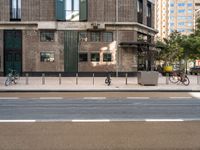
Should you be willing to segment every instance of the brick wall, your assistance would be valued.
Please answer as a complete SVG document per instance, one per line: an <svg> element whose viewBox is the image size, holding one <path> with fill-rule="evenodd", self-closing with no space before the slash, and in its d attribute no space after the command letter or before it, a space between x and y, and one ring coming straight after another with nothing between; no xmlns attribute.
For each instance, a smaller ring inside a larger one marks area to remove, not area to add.
<svg viewBox="0 0 200 150"><path fill-rule="evenodd" d="M34 71L39 72L44 71L49 72L54 71L58 72L59 71L64 71L64 52L63 54L64 47L64 43L63 38L64 40L64 35L63 31L57 31L55 34L55 41L53 42L40 42L40 34L38 31L34 31L26 30L27 31L23 31L23 63L23 71L25 72ZM41 62L40 59L40 52L54 52L55 56L55 61L53 62Z"/></svg>
<svg viewBox="0 0 200 150"><path fill-rule="evenodd" d="M55 0L22 0L21 2L22 16L21 20L24 21L55 21ZM10 4L9 0L0 0L0 21L9 21L10 19Z"/></svg>
<svg viewBox="0 0 200 150"><path fill-rule="evenodd" d="M10 0L0 0L0 21L9 21L10 19L10 9L9 4L10 6Z"/></svg>
<svg viewBox="0 0 200 150"><path fill-rule="evenodd" d="M119 0L118 6L119 4L118 8L119 22L134 22L136 21L137 13L137 4L136 2L138 1L134 0Z"/></svg>

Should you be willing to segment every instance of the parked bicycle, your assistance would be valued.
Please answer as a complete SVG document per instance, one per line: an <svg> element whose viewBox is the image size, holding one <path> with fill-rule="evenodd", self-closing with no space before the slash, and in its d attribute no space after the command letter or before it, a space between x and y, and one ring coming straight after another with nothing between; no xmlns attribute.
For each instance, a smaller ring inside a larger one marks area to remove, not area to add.
<svg viewBox="0 0 200 150"><path fill-rule="evenodd" d="M5 86L11 85L12 83L17 84L17 82L20 78L20 77L16 70L10 69L9 68L9 72L5 81Z"/></svg>
<svg viewBox="0 0 200 150"><path fill-rule="evenodd" d="M109 86L111 83L111 75L112 74L108 73L105 80L105 84L107 84Z"/></svg>
<svg viewBox="0 0 200 150"><path fill-rule="evenodd" d="M182 72L173 72L169 77L169 79L171 83L176 83L174 84L179 83L181 83L186 86L188 86L190 83L190 81L186 74Z"/></svg>

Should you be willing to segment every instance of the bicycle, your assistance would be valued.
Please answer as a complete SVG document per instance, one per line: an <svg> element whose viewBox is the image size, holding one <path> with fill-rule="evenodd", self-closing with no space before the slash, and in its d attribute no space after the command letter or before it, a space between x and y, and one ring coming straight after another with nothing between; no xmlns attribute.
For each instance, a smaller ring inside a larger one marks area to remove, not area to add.
<svg viewBox="0 0 200 150"><path fill-rule="evenodd" d="M176 84L177 83L181 83L186 86L188 86L190 83L190 81L186 74L184 73L178 72L180 73L174 72L173 71L172 75L169 76L169 78L170 82Z"/></svg>
<svg viewBox="0 0 200 150"><path fill-rule="evenodd" d="M19 74L15 71L17 70L9 69L10 72L9 72L5 81L5 86L11 85L12 83L17 84L17 80L21 79L20 78Z"/></svg>
<svg viewBox="0 0 200 150"><path fill-rule="evenodd" d="M106 83L109 87L111 83L111 77L110 73L108 73L105 80L105 85Z"/></svg>

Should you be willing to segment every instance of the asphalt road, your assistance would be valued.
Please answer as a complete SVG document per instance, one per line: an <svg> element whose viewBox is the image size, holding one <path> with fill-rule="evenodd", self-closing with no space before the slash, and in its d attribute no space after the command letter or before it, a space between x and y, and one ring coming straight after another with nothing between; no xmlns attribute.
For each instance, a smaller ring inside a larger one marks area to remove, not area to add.
<svg viewBox="0 0 200 150"><path fill-rule="evenodd" d="M0 93L0 149L5 150L124 150L145 149L160 150L164 149L175 150L185 149L200 150L200 102L199 93L140 93Z"/></svg>
<svg viewBox="0 0 200 150"><path fill-rule="evenodd" d="M0 98L0 120L85 120L105 120L128 121L135 120L160 119L171 119L194 120L200 120L200 99L193 97L182 97L154 98L141 96L139 97L126 97L120 98L98 97L90 97L76 98L75 100L71 98L51 97L43 97L31 99L29 98L25 98L21 99L16 97L8 97Z"/></svg>

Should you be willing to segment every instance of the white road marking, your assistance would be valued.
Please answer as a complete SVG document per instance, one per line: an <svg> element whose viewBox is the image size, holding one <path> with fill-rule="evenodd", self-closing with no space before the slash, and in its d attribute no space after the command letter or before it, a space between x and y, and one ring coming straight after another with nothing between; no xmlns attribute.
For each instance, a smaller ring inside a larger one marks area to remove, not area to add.
<svg viewBox="0 0 200 150"><path fill-rule="evenodd" d="M72 120L72 122L87 122L85 123L90 122L109 122L111 121L107 119L103 120L105 119L101 120L78 120L74 119L76 120Z"/></svg>
<svg viewBox="0 0 200 150"><path fill-rule="evenodd" d="M191 99L193 97L168 97L171 99Z"/></svg>
<svg viewBox="0 0 200 150"><path fill-rule="evenodd" d="M0 99L19 99L19 97L0 97Z"/></svg>
<svg viewBox="0 0 200 150"><path fill-rule="evenodd" d="M63 99L63 97L40 97L40 99Z"/></svg>
<svg viewBox="0 0 200 150"><path fill-rule="evenodd" d="M82 99L106 99L106 97L85 97Z"/></svg>
<svg viewBox="0 0 200 150"><path fill-rule="evenodd" d="M185 120L181 119L145 119L146 122L182 122Z"/></svg>
<svg viewBox="0 0 200 150"><path fill-rule="evenodd" d="M150 99L150 97L127 97L127 99Z"/></svg>
<svg viewBox="0 0 200 150"><path fill-rule="evenodd" d="M189 93L192 97L200 99L200 92L192 92L190 93Z"/></svg>
<svg viewBox="0 0 200 150"><path fill-rule="evenodd" d="M0 120L0 123L29 123L36 122L36 120Z"/></svg>

